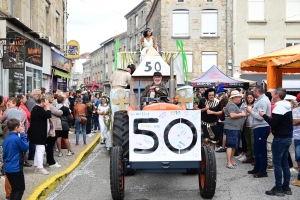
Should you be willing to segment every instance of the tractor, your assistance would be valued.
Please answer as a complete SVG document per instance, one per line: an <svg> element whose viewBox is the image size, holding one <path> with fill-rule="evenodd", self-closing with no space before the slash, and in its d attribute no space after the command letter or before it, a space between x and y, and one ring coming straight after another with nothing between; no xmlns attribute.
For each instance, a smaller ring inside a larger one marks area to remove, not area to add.
<svg viewBox="0 0 300 200"><path fill-rule="evenodd" d="M122 200L125 195L125 176L132 175L138 170L151 173L183 173L194 173L198 175L200 193L201 197L209 199L214 197L216 185L216 162L214 150L209 146L203 146L201 140L201 112L198 110L194 110L186 103L186 99L193 97L193 94L178 102L175 101L176 97L173 62L168 66L169 74L169 102L160 102L160 99L145 98L138 104L146 104L141 111L140 107L131 105L126 107L126 110L122 110L114 111L112 126L112 141L113 145L110 156L110 182L112 199L117 200ZM150 67L155 71L163 71L163 64L159 57L153 59L145 57L146 62L140 64L136 71L145 68L143 71L153 75L153 71L147 71ZM177 97L186 96L187 90L183 86L184 90L177 89ZM125 98L126 94L126 90L122 90L123 95L117 95ZM130 103L132 100L134 95L130 95Z"/></svg>

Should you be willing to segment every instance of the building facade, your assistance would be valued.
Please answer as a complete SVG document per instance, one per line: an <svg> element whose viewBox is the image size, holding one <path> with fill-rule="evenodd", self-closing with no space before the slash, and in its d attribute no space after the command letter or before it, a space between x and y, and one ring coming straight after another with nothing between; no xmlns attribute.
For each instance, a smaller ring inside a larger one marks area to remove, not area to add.
<svg viewBox="0 0 300 200"><path fill-rule="evenodd" d="M300 0L282 0L275 3L271 0L235 0L234 25L234 56L234 68L236 72L240 72L240 64L243 61L269 52L300 43ZM241 77L257 81L259 85L262 80L266 79L266 74L262 75L253 74L253 72L241 72L242 73ZM259 76L260 80L255 79Z"/></svg>
<svg viewBox="0 0 300 200"><path fill-rule="evenodd" d="M136 57L136 61L137 61L136 65L138 66L139 62L139 55L140 50L138 46L140 40L143 35L143 31L147 28L146 23L146 18L151 8L152 2L152 0L143 0L143 1L125 15L125 17L127 21L127 36L126 41L127 45L125 49L125 51L132 52L137 52Z"/></svg>
<svg viewBox="0 0 300 200"><path fill-rule="evenodd" d="M231 45L231 31L232 11L231 0L226 4L227 1L223 0L178 0L174 1L164 0L154 0L152 6L146 19L147 28L148 27L153 29L153 34L156 38L161 50L167 52L177 51L176 44L176 39L183 40L185 53L186 51L188 65L189 79L198 77L209 69L213 64L225 73L231 76L229 63L231 59L231 53L230 49Z"/></svg>
<svg viewBox="0 0 300 200"><path fill-rule="evenodd" d="M13 96L30 92L34 89L38 88L45 87L47 91L52 91L58 89L67 90L68 84L68 79L70 78L71 64L69 60L64 55L64 48L66 48L66 21L67 17L66 6L67 0L24 0L20 1L10 0L2 0L0 3L0 35L1 41L0 46L2 58L0 64L1 83L0 81L1 90L0 95ZM10 85L10 87L5 87L5 85ZM9 83L16 83L14 85Z"/></svg>

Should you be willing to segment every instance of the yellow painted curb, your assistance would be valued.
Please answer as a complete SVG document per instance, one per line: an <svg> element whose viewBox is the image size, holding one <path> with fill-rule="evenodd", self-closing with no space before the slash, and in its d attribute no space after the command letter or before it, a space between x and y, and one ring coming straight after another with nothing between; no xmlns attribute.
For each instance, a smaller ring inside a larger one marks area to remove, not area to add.
<svg viewBox="0 0 300 200"><path fill-rule="evenodd" d="M48 195L50 193L63 181L64 181L69 174L89 155L96 146L98 142L99 144L101 134L97 134L96 138L93 141L84 151L80 153L76 160L64 171L50 178L37 188L35 189L34 193L27 198L29 200L40 200L45 199Z"/></svg>

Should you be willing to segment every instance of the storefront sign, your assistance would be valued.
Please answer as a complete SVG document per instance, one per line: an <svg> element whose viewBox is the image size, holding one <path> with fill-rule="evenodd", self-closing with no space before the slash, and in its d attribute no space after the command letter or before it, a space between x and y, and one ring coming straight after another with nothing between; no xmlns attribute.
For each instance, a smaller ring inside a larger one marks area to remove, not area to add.
<svg viewBox="0 0 300 200"><path fill-rule="evenodd" d="M25 94L25 87L24 70L22 69L13 69L9 70L9 96L16 96L20 94Z"/></svg>
<svg viewBox="0 0 300 200"><path fill-rule="evenodd" d="M3 65L3 69L24 69L25 65L25 47L24 49L25 41L23 45L23 43L16 43L20 45L3 45L3 59L2 57Z"/></svg>
<svg viewBox="0 0 300 200"><path fill-rule="evenodd" d="M41 67L43 66L43 47L40 45L30 40L26 43L25 58L26 58L25 61L32 64L37 65Z"/></svg>
<svg viewBox="0 0 300 200"><path fill-rule="evenodd" d="M62 69L69 72L71 71L71 68L70 61L66 58L58 53L57 53L53 51L51 52L52 58L52 66Z"/></svg>
<svg viewBox="0 0 300 200"><path fill-rule="evenodd" d="M78 42L74 40L70 40L68 43L67 58L72 59L79 59L80 53L80 46Z"/></svg>

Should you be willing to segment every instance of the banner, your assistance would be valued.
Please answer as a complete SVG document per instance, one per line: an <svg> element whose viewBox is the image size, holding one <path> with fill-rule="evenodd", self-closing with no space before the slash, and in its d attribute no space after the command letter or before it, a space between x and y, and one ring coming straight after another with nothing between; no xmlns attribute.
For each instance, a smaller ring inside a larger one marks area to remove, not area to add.
<svg viewBox="0 0 300 200"><path fill-rule="evenodd" d="M70 40L68 43L67 56L68 59L79 59L80 55L80 46L78 42L74 40Z"/></svg>
<svg viewBox="0 0 300 200"><path fill-rule="evenodd" d="M167 111L129 111L129 162L138 161L144 162L153 161L201 161L201 130L200 122L201 114L199 110L174 110L170 111L166 110Z"/></svg>
<svg viewBox="0 0 300 200"><path fill-rule="evenodd" d="M66 71L71 72L71 64L70 60L69 60L63 56L58 53L57 53L53 51L51 51L52 61L52 66L54 66L58 68L62 69Z"/></svg>
<svg viewBox="0 0 300 200"><path fill-rule="evenodd" d="M25 62L27 62L38 66L43 67L43 47L40 45L34 42L35 41L28 40L27 44L26 42L25 55Z"/></svg>
<svg viewBox="0 0 300 200"><path fill-rule="evenodd" d="M3 69L24 69L25 67L25 44L23 45L3 45L3 59L2 57L3 65Z"/></svg>

